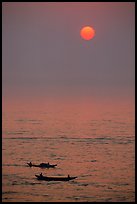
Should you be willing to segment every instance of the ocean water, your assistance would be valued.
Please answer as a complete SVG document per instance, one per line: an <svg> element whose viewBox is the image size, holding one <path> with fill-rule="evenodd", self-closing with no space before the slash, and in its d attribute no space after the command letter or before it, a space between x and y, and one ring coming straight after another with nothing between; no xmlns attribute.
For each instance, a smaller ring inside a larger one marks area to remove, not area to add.
<svg viewBox="0 0 137 204"><path fill-rule="evenodd" d="M99 111L91 108L86 111L83 109L67 108L63 110L61 108L49 109L42 110L3 111L2 134L2 202L77 202L128 202L135 201L135 155L134 112L127 109L116 110L112 109ZM77 176L77 178L68 182L56 181L38 181L34 175L42 172L43 175L52 176ZM44 162L48 162L52 164L57 164L57 167L53 169L42 169L34 167L31 168L25 163L30 162L37 164Z"/></svg>

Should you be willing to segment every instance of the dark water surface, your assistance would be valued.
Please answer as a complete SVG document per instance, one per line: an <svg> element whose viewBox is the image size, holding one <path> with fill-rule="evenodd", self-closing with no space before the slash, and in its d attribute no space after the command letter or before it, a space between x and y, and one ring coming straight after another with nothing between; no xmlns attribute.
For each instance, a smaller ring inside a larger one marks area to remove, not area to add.
<svg viewBox="0 0 137 204"><path fill-rule="evenodd" d="M135 201L135 189L134 182L135 178L134 173L135 173L134 138L134 121L133 112L123 110L119 111L105 111L97 114L92 111L82 112L76 110L63 112L49 110L51 111L19 111L3 112L2 167L2 202L34 202L38 201L45 202L64 202L68 201L73 202L81 201L90 202L106 202L110 201L120 202ZM78 178L69 182L53 181L38 181L34 175L42 172L43 175L52 176L77 176ZM38 164L42 162L48 162L52 164L57 164L57 168L51 169L30 168L25 164L30 161Z"/></svg>

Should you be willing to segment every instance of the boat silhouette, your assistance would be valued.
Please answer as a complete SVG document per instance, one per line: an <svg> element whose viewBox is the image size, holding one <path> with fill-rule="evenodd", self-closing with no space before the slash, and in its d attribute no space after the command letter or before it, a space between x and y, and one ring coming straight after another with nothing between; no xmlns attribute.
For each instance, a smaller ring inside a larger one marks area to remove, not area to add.
<svg viewBox="0 0 137 204"><path fill-rule="evenodd" d="M53 168L58 165L56 164L42 163L41 163L37 165L38 164L33 164L30 162L26 164L30 165L29 166L29 167L33 167L46 168Z"/></svg>
<svg viewBox="0 0 137 204"><path fill-rule="evenodd" d="M53 177L43 176L42 173L39 175L35 175L38 180L52 181L67 181L72 180L78 177L74 176L76 177L70 177L69 175L66 177Z"/></svg>

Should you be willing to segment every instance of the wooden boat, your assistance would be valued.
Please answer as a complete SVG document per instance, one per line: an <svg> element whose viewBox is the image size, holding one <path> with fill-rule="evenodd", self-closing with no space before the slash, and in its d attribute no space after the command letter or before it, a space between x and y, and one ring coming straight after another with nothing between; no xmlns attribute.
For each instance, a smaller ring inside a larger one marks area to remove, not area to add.
<svg viewBox="0 0 137 204"><path fill-rule="evenodd" d="M78 177L70 177L69 175L66 177L50 177L44 176L41 174L39 175L34 175L36 176L38 180L52 181L67 181L72 180Z"/></svg>
<svg viewBox="0 0 137 204"><path fill-rule="evenodd" d="M26 163L30 166L28 167L33 167L46 168L55 168L53 167L57 166L57 164L53 164L45 163L40 163L39 165L33 164L30 162L31 163Z"/></svg>

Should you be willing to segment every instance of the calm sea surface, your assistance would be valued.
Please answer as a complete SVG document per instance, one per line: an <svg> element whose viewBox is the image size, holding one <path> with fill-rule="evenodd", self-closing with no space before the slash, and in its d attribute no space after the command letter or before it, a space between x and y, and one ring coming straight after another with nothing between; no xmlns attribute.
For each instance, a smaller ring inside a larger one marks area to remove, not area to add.
<svg viewBox="0 0 137 204"><path fill-rule="evenodd" d="M113 110L96 111L91 109L86 112L84 110L70 109L64 111L60 108L56 109L49 109L42 111L3 111L3 118L2 160L2 202L34 202L38 201L43 202L78 202L99 202L118 202L135 201L135 162L134 115L133 111L128 111L127 109ZM53 181L38 181L34 175L42 172L43 175L52 176L77 176L78 178L69 182ZM28 167L26 163L30 161L37 164L44 162L48 162L52 164L57 164L57 167L53 169L41 169L33 167Z"/></svg>

